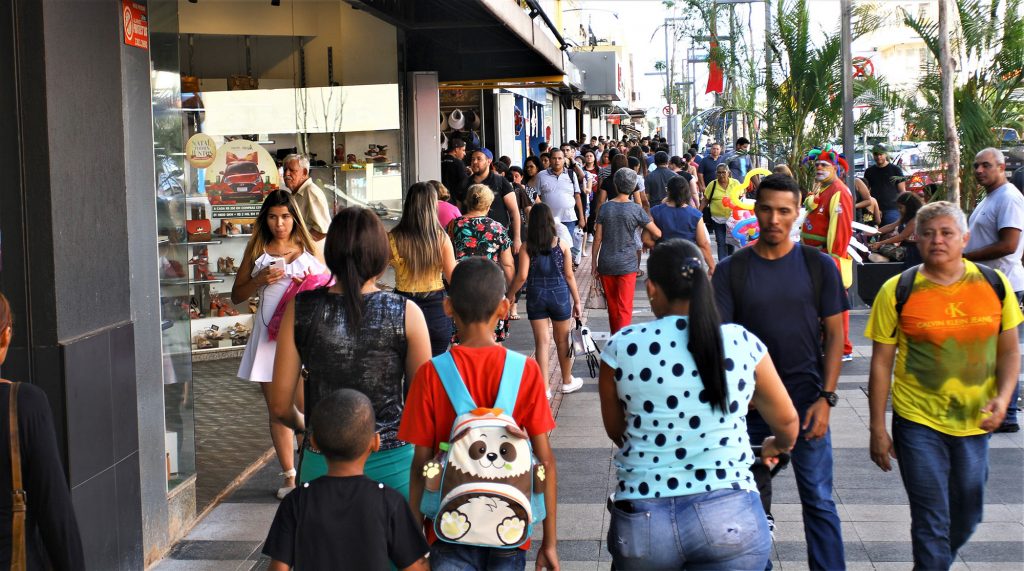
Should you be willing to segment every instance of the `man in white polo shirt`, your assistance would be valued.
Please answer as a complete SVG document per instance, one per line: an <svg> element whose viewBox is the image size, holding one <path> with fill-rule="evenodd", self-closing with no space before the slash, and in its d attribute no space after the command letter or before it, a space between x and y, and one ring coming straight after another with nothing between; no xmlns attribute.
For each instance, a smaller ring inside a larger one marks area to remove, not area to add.
<svg viewBox="0 0 1024 571"><path fill-rule="evenodd" d="M537 187L541 201L550 207L555 221L560 222L569 230L570 236L574 236L574 232L577 225L585 229L586 219L583 213L579 182L565 167L565 156L561 149L554 148L549 151L550 155L550 167L546 170L540 172L537 177ZM579 251L575 246L572 252L575 260Z"/></svg>
<svg viewBox="0 0 1024 571"><path fill-rule="evenodd" d="M1024 244L1021 234L1024 229L1024 197L1016 187L1007 181L1005 170L1005 157L999 149L985 148L977 154L973 164L975 179L986 191L986 195L969 217L969 240L962 256L969 260L981 263L1001 271L1006 275L1019 303L1024 294L1024 268L1021 263ZM995 432L1016 432L1020 430L1018 416L1019 383L1013 393L1004 421Z"/></svg>

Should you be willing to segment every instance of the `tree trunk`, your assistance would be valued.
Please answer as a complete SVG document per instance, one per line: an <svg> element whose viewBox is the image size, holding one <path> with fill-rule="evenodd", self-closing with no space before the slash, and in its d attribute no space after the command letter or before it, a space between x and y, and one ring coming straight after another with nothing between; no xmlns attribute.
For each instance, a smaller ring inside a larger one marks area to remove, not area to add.
<svg viewBox="0 0 1024 571"><path fill-rule="evenodd" d="M938 31L941 86L941 102L947 157L947 161L945 177L945 185L948 190L947 199L955 204L960 205L960 143L955 119L954 104L954 84L955 80L952 56L950 52L950 0L939 0L939 31Z"/></svg>

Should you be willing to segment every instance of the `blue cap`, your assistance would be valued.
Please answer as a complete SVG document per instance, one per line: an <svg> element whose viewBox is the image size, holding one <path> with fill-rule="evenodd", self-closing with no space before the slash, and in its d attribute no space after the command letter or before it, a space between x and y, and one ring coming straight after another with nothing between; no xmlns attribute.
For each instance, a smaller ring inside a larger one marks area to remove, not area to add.
<svg viewBox="0 0 1024 571"><path fill-rule="evenodd" d="M481 151L487 158L488 160L493 161L493 154L490 150L486 148L482 148Z"/></svg>

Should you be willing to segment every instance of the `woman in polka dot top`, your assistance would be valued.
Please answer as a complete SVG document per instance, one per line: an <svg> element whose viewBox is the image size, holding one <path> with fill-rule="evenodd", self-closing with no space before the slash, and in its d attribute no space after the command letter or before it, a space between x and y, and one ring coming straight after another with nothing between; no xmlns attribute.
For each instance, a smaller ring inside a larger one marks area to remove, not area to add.
<svg viewBox="0 0 1024 571"><path fill-rule="evenodd" d="M797 436L798 416L761 341L737 324L721 324L699 250L690 241L675 239L660 243L649 257L647 291L656 321L625 327L609 340L603 352L599 386L603 421L608 435L619 448L615 458L619 483L608 504L611 515L608 543L616 569L677 569L695 565L737 570L764 570L771 544L767 523L749 467L754 460L746 429L746 412L751 404L761 412L774 434L762 443L765 461L791 449Z"/></svg>

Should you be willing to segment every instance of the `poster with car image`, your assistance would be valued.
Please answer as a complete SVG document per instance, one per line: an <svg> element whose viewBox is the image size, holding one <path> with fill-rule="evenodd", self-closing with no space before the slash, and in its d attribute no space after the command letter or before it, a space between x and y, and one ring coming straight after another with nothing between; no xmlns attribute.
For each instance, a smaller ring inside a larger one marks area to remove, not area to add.
<svg viewBox="0 0 1024 571"><path fill-rule="evenodd" d="M205 170L205 190L211 205L213 218L253 218L257 216L265 196L280 187L280 179L276 164L270 154L257 143L242 139L226 142L218 148L213 163Z"/></svg>

